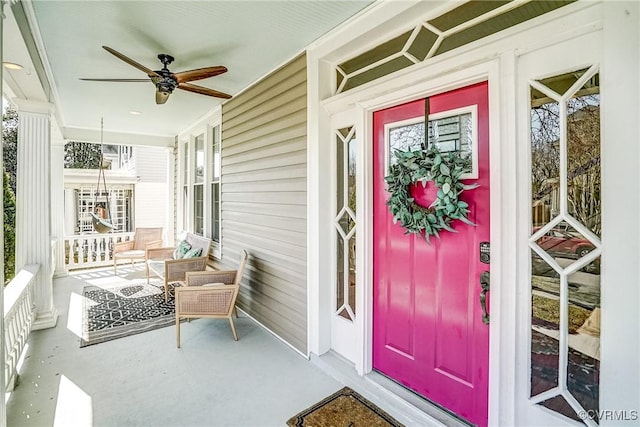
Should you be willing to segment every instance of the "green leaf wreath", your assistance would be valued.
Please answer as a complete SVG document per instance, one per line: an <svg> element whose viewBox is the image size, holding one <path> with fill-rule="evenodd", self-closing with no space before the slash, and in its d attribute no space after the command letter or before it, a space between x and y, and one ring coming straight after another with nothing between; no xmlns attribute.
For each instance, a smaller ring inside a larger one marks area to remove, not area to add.
<svg viewBox="0 0 640 427"><path fill-rule="evenodd" d="M424 236L428 243L431 235L439 238L439 232L443 230L457 232L451 226L451 222L456 219L470 225L476 225L467 218L469 211L468 204L459 198L464 191L477 188L477 184L466 185L459 181L462 175L471 171L471 164L470 159L461 157L459 153L453 152L442 153L432 144L430 148L426 150L405 151L395 150L396 163L391 166L389 175L384 178L390 195L387 203L393 216L394 223L400 222L402 226L406 229L405 234L421 234L424 230ZM433 181L438 188L437 197L429 207L424 207L417 204L410 194L410 185L421 182L424 187L428 181Z"/></svg>

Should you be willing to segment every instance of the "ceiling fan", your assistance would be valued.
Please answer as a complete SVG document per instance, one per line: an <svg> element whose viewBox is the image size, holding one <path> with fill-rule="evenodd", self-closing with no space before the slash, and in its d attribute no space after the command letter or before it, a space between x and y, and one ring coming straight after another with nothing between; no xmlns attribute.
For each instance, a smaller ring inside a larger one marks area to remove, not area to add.
<svg viewBox="0 0 640 427"><path fill-rule="evenodd" d="M156 87L156 104L164 104L173 90L177 88L187 91L219 98L230 99L231 95L201 86L191 84L187 82L212 77L226 72L227 68L223 66L217 66L207 67L174 73L169 70L167 66L174 61L174 57L168 54L159 54L158 58L163 65L162 69L154 71L137 62L121 53L107 46L101 46L107 51L123 61L147 74L148 78L144 79L120 79L98 78L82 78L79 80L90 81L119 82L147 82L151 81Z"/></svg>

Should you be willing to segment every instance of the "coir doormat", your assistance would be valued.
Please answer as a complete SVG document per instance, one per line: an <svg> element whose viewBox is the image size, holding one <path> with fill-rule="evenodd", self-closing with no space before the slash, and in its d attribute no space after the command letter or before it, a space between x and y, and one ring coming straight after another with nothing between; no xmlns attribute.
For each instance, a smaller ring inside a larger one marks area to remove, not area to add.
<svg viewBox="0 0 640 427"><path fill-rule="evenodd" d="M287 421L288 427L332 427L336 426L363 427L405 427L385 412L353 390L348 387L344 388L331 395L296 415Z"/></svg>

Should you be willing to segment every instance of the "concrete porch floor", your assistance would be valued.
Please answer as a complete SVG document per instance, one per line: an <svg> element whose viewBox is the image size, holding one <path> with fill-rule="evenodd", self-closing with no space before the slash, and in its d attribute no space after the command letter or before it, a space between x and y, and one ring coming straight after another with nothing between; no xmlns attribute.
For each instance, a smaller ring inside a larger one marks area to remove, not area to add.
<svg viewBox="0 0 640 427"><path fill-rule="evenodd" d="M444 425L386 392L377 384L357 376L354 370L336 360L323 357L307 360L242 313L235 320L239 341L233 340L228 322L223 319L198 319L181 327L181 350L175 347L175 327L167 327L83 348L79 348L80 305L83 286L92 284L141 279L144 275L142 266L120 266L116 280L111 269L87 270L54 280L54 303L59 313L57 327L31 333L18 384L7 400L7 426L29 426L284 426L287 419L344 386L349 385L406 425Z"/></svg>

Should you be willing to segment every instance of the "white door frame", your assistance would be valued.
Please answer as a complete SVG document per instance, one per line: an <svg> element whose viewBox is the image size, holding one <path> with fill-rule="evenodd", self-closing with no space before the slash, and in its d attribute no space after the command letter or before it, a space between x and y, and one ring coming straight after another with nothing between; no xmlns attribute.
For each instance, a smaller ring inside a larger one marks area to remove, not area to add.
<svg viewBox="0 0 640 427"><path fill-rule="evenodd" d="M329 101L322 104L332 117L347 111L354 113L354 124L357 130L358 209L356 221L358 227L357 244L358 261L357 292L356 303L359 308L355 325L357 334L353 341L355 354L354 365L360 376L372 371L372 322L373 300L372 277L373 267L372 234L373 191L372 172L373 167L372 124L373 112L384 108L485 81L489 83L489 96L490 162L492 166L490 179L491 191L491 217L492 267L492 287L491 291L492 307L492 322L490 326L490 353L489 357L490 401L497 405L498 399L491 399L492 394L500 390L500 373L505 371L499 354L513 354L513 349L502 349L509 341L500 338L505 336L499 325L514 325L513 322L503 322L499 301L512 301L515 289L502 290L502 278L506 273L504 266L514 266L513 253L503 251L503 239L511 239L510 234L503 235L499 234L506 226L501 222L505 217L507 221L515 220L508 214L514 208L505 200L501 186L502 181L513 181L515 169L507 167L514 164L515 148L508 144L501 148L500 131L500 114L492 113L498 111L501 87L509 78L500 74L500 59L491 59L480 63L476 61L462 66L456 60L456 66L447 72L444 66L434 79L428 67L419 67L404 76L393 79L395 84L400 85L409 80L413 85L392 91L388 90L389 82L373 85L346 108L335 108ZM510 335L515 333L515 326L510 326ZM516 198L511 197L512 204Z"/></svg>

